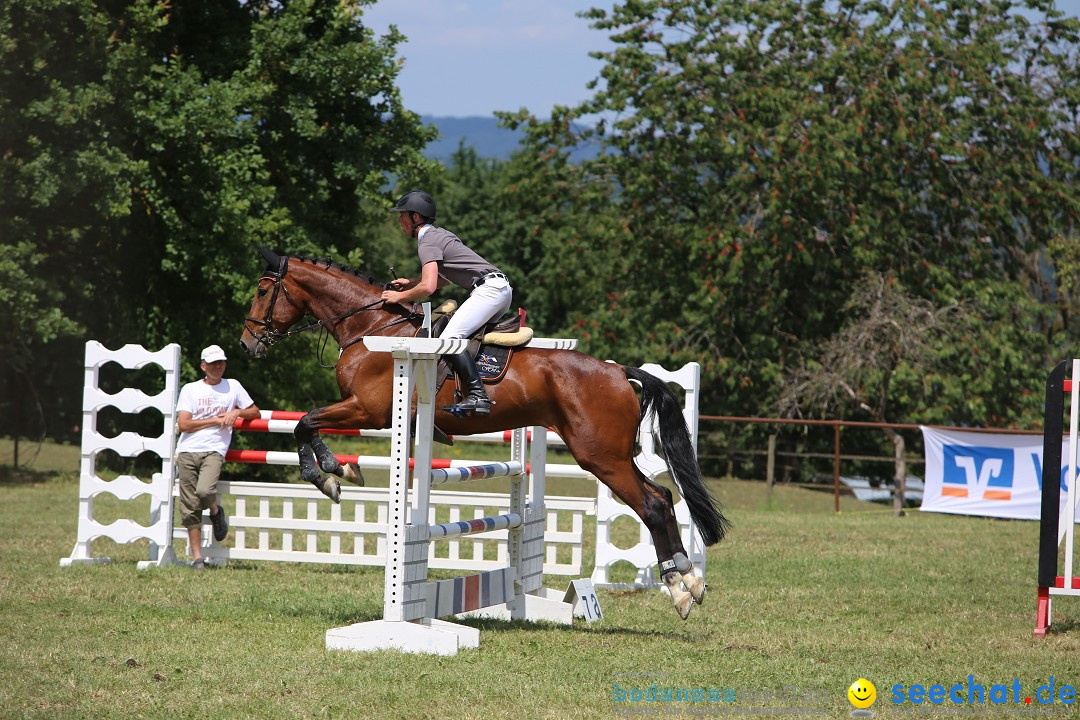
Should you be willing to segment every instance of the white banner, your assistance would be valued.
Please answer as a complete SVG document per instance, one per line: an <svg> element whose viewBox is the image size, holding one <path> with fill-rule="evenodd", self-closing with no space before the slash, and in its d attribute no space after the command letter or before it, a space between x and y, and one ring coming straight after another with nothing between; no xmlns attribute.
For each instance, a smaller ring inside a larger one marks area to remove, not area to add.
<svg viewBox="0 0 1080 720"><path fill-rule="evenodd" d="M926 475L921 510L926 511L1016 519L1039 520L1041 513L1041 500L1043 439L1042 435L1013 435L947 431L922 427L925 449ZM1064 466L1060 473L1061 507L1065 509L1067 472ZM1062 443L1063 464L1068 465L1068 437Z"/></svg>

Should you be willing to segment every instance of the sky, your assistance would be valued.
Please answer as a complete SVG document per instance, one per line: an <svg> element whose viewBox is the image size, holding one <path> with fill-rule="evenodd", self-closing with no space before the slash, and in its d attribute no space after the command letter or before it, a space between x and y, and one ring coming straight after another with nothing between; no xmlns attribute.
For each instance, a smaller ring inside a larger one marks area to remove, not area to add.
<svg viewBox="0 0 1080 720"><path fill-rule="evenodd" d="M574 105L593 96L586 84L598 77L603 64L589 56L589 52L610 48L606 32L590 29L588 20L576 16L578 12L594 7L611 8L611 0L409 0L379 0L364 10L365 23L381 36L392 23L408 38L396 48L406 64L397 78L406 108L422 115L461 117L489 116L496 110L515 111L524 107L544 118L555 104ZM1058 0L1057 7L1073 17L1080 16L1080 0Z"/></svg>
<svg viewBox="0 0 1080 720"><path fill-rule="evenodd" d="M381 36L392 23L409 39L396 48L406 62L397 79L406 108L423 115L464 117L489 116L496 110L514 111L524 107L545 117L555 104L574 105L593 96L585 85L599 75L602 64L587 53L608 47L606 33L589 28L589 21L575 16L578 11L611 5L583 0L409 0L379 0L364 10L365 23Z"/></svg>

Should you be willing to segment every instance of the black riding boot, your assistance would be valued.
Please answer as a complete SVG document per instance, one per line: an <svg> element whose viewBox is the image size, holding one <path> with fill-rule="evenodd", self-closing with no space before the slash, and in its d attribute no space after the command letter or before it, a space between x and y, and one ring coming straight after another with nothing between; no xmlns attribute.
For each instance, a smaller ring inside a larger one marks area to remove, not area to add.
<svg viewBox="0 0 1080 720"><path fill-rule="evenodd" d="M491 402L486 393L474 360L468 352L445 356L449 364L460 380L463 397L462 401L454 405L448 406L442 409L457 414L472 413L476 415L489 415L491 408Z"/></svg>

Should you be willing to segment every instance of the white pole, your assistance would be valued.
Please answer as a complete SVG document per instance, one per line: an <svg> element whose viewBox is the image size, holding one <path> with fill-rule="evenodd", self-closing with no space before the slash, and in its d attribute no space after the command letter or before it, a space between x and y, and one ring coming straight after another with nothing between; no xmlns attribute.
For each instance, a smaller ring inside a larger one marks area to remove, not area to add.
<svg viewBox="0 0 1080 720"><path fill-rule="evenodd" d="M384 584L384 619L388 621L404 621L405 561L409 466L411 431L409 420L410 403L413 387L411 368L412 362L407 352L394 352L393 403L393 421L396 432L391 444L391 467L388 506L387 531L387 560Z"/></svg>
<svg viewBox="0 0 1080 720"><path fill-rule="evenodd" d="M1080 413L1080 359L1074 359L1072 364L1070 406L1069 450L1066 464L1067 470L1067 498L1066 507L1068 511L1064 521L1066 546L1065 551L1065 562L1064 589L1072 589L1073 567L1073 547L1076 505L1077 501L1076 484L1078 420Z"/></svg>
<svg viewBox="0 0 1080 720"><path fill-rule="evenodd" d="M522 550L523 527L519 525L510 529L508 535L508 554L509 566L515 570L514 589L514 599L507 605L512 619L526 619L526 605L524 597ZM513 432L511 447L511 463L517 463L521 472L510 477L510 513L525 517L525 501L526 479L524 474L527 428L518 428Z"/></svg>

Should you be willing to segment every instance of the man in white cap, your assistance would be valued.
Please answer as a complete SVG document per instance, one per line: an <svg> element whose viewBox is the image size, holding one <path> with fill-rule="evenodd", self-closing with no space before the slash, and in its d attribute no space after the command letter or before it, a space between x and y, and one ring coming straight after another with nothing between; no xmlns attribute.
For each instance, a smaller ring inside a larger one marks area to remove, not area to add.
<svg viewBox="0 0 1080 720"><path fill-rule="evenodd" d="M202 380L186 384L180 392L177 407L177 424L181 434L177 448L177 464L179 479L179 494L183 525L187 528L192 555L192 568L201 571L206 567L202 552L202 512L209 508L215 541L221 542L228 534L227 514L217 501L217 484L225 455L231 442L233 426L239 418L254 419L260 416L259 410L239 381L222 378L226 365L226 355L218 345L211 345L202 350L200 367L205 376Z"/></svg>

